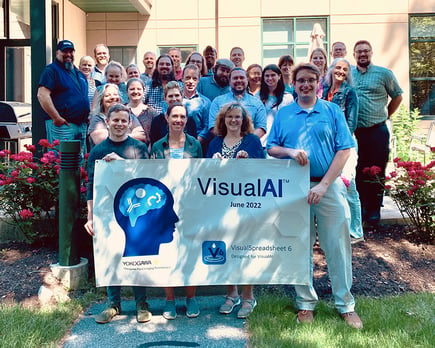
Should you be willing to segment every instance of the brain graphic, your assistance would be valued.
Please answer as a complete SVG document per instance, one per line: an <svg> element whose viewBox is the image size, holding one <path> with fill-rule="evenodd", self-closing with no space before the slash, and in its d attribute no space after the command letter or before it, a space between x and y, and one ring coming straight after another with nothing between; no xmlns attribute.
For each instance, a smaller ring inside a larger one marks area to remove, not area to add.
<svg viewBox="0 0 435 348"><path fill-rule="evenodd" d="M162 208L166 201L166 195L160 188L147 184L143 185L136 185L129 188L124 192L120 200L119 211L125 216L129 218L131 226L135 227L136 222L139 217L144 215L150 210Z"/></svg>

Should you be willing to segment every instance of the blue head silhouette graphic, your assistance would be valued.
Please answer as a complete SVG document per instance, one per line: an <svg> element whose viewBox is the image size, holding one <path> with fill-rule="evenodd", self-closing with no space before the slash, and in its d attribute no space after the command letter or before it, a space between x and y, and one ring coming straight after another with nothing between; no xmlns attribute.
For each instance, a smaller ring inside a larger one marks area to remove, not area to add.
<svg viewBox="0 0 435 348"><path fill-rule="evenodd" d="M116 220L125 233L126 241L123 256L134 256L159 255L159 248L161 243L168 243L172 241L175 228L175 223L179 221L178 217L173 209L174 201L172 194L164 184L157 180L150 178L136 178L125 183L120 187L115 196L114 203L114 210Z"/></svg>

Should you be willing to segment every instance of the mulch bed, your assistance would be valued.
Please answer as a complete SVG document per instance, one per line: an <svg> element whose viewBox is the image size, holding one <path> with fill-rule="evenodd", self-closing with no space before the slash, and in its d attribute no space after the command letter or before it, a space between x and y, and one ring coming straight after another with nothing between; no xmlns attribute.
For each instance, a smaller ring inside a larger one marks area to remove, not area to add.
<svg viewBox="0 0 435 348"><path fill-rule="evenodd" d="M419 243L407 234L407 228L402 225L380 225L376 231L366 231L366 241L353 246L353 273L354 281L352 290L355 295L363 295L375 297L400 294L408 292L428 292L435 293L435 245L431 245ZM51 274L49 265L58 262L58 253L56 248L52 246L37 246L16 242L0 243L0 303L20 303L27 306L39 306L38 291L45 278ZM315 285L320 297L327 298L331 296L331 290L325 260L321 249L316 244L314 252L315 270Z"/></svg>

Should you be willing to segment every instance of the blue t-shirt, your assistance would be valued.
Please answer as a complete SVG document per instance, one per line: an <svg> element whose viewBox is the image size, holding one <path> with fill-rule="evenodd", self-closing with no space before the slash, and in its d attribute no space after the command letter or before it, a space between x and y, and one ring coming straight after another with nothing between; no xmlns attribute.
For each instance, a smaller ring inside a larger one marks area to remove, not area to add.
<svg viewBox="0 0 435 348"><path fill-rule="evenodd" d="M310 113L302 109L297 102L291 104L280 109L276 115L268 138L267 149L278 146L295 149L301 149L307 152L308 157L310 164L310 176L319 177L323 177L329 168L337 151L354 147L354 142L347 125L344 114L336 104L325 101L318 98L316 103Z"/></svg>
<svg viewBox="0 0 435 348"><path fill-rule="evenodd" d="M40 77L39 86L43 86L50 90L50 95L54 105L60 116L69 122L79 125L87 121L90 110L88 95L88 83L86 77L75 67L70 71L65 69L56 59L54 62L45 67ZM52 119L44 112L44 119L48 120Z"/></svg>

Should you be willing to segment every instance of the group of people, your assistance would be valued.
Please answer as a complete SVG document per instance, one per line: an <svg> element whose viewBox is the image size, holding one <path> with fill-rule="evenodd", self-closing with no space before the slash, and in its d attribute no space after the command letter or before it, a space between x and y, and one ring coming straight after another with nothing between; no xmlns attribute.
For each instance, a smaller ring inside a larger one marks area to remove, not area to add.
<svg viewBox="0 0 435 348"><path fill-rule="evenodd" d="M352 285L351 237L355 242L363 240L363 223L371 227L379 222L383 196L382 185L372 183L363 169L375 165L381 169L380 177L384 176L389 150L389 134L385 122L397 109L402 99L402 92L391 70L371 64L372 46L366 39L356 42L353 50L356 66L352 66L346 58L346 48L343 42L334 42L331 52L333 60L328 67L326 51L322 48L313 49L308 63L295 64L292 55L282 56L277 63L264 66L255 63L244 70L243 65L245 58L242 47L233 47L228 58L217 58L216 50L208 45L202 53L191 52L183 69L180 49L174 48L156 58L155 53L147 52L143 60L145 71L141 74L137 65L131 64L126 69L119 63L111 61L107 47L101 44L94 48L95 63L90 56L82 57L78 70L74 65L74 44L64 39L57 46L55 61L46 67L41 76L38 98L46 114L47 139L80 139L85 152L86 140L91 147L88 165L88 221L84 227L93 236L93 177L95 160L111 161L119 159L164 158L276 158L293 159L303 166L310 165L310 188L307 198L311 214L310 235L313 246L317 237L326 257L335 302L338 312L351 327L359 329L364 325L354 310L355 302L350 290ZM238 318L246 318L256 306L252 285L245 285L241 297L236 285L231 285L219 312L229 314L239 305ZM312 249L310 285L296 285L297 321L310 324L314 319L314 309L318 299L313 284ZM95 320L100 323L108 322L121 311L120 287L109 286L108 291L109 305ZM134 287L138 323L151 320L144 287ZM195 287L186 287L186 313L188 317L197 317L200 311L195 295ZM177 315L173 288L165 288L166 300L163 317L173 320Z"/></svg>

